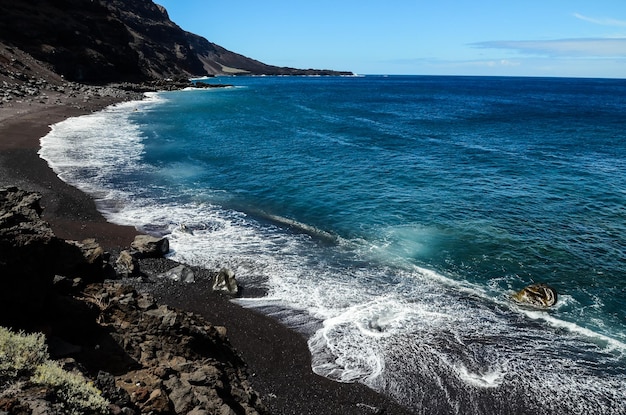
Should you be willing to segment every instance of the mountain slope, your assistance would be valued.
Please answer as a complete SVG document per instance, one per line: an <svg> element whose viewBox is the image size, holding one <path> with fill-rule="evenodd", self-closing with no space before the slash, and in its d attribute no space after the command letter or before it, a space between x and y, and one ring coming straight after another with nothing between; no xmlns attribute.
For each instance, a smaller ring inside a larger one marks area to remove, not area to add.
<svg viewBox="0 0 626 415"><path fill-rule="evenodd" d="M201 37L185 31L171 21L165 9L149 0L32 0L26 1L0 0L0 40L26 51L39 60L49 63L54 71L69 80L87 82L141 81L152 79L186 76L199 76L229 73L305 75L310 74L341 74L333 71L303 70L271 66L229 51Z"/></svg>

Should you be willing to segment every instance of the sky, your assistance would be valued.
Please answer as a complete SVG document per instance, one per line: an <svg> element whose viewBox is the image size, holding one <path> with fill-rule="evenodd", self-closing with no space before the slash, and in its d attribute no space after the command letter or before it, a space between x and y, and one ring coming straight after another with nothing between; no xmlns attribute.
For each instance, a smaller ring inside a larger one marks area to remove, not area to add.
<svg viewBox="0 0 626 415"><path fill-rule="evenodd" d="M214 1L210 0L153 0L166 8L171 19L185 30L198 34L227 49L272 65L305 68L344 70L360 74L461 75L503 76L540 76L626 78L626 0L386 0L265 0Z"/></svg>

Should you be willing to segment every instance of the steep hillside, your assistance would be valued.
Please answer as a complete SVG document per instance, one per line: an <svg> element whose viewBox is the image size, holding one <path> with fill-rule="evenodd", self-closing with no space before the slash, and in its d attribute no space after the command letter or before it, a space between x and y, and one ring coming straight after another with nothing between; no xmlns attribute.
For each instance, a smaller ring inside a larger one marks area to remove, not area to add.
<svg viewBox="0 0 626 415"><path fill-rule="evenodd" d="M168 77L213 75L225 73L280 74L300 75L309 74L339 74L333 71L303 70L271 66L229 51L201 37L185 31L171 21L165 9L149 0L32 0L26 1L0 0L0 41L22 49L41 61L49 63L54 71L68 80L87 82L141 81Z"/></svg>

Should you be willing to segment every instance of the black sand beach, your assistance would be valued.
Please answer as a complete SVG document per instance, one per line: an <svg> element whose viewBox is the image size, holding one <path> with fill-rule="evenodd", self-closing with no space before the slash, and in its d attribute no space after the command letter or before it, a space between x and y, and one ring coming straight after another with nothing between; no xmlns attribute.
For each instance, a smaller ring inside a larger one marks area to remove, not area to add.
<svg viewBox="0 0 626 415"><path fill-rule="evenodd" d="M218 295L210 293L209 288L198 283L175 290L166 290L156 298L162 303L201 314L213 324L226 326L229 339L248 365L253 387L260 393L263 401L273 414L370 414L374 413L407 414L411 412L361 384L341 384L316 375L311 370L309 352L305 337L288 329L270 318L239 306ZM105 249L118 250L127 247L138 232L134 228L115 225L107 222L97 210L94 202L90 197L59 179L38 155L39 139L49 131L49 126L66 118L99 110L122 99L121 97L95 97L86 101L61 95L48 100L49 104L34 102L18 102L0 106L0 187L15 186L42 194L43 218L51 224L53 230L58 237L76 240L95 238Z"/></svg>

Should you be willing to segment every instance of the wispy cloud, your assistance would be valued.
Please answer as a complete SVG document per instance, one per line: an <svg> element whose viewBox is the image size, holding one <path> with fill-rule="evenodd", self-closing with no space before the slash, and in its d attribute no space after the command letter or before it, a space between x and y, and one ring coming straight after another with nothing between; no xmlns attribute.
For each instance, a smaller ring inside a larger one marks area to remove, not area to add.
<svg viewBox="0 0 626 415"><path fill-rule="evenodd" d="M586 16L578 13L572 14L577 18L584 21L600 25L607 26L611 26L626 27L626 20L621 20L610 18L598 18Z"/></svg>
<svg viewBox="0 0 626 415"><path fill-rule="evenodd" d="M555 57L575 57L604 58L613 57L626 58L626 38L580 38L578 39L568 39L525 41L491 41L475 43L471 45L478 48L501 49L513 50L524 54Z"/></svg>

